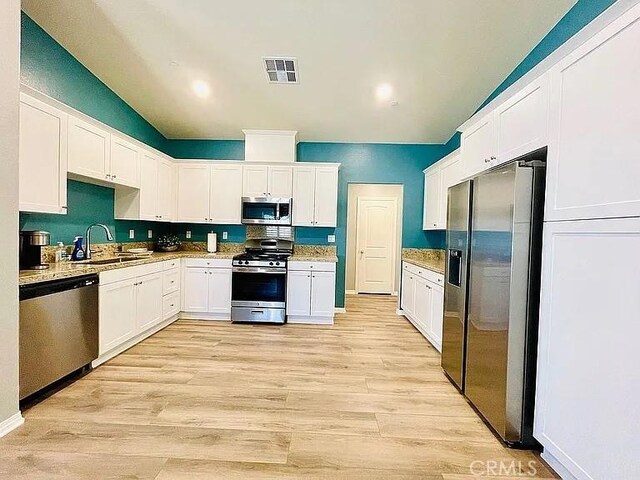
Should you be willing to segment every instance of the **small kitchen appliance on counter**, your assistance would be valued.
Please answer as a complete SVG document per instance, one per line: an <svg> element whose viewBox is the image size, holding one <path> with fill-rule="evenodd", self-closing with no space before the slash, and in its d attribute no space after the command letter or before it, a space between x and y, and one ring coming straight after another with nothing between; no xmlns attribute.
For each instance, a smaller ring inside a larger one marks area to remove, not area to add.
<svg viewBox="0 0 640 480"><path fill-rule="evenodd" d="M250 239L245 242L245 253L235 256L232 263L232 287L231 322L285 323L286 315L286 305L287 259L293 252L293 241L273 238L264 239Z"/></svg>
<svg viewBox="0 0 640 480"><path fill-rule="evenodd" d="M42 262L42 247L50 245L50 233L45 231L20 231L20 250L19 261L21 270L40 270L49 268L48 264Z"/></svg>

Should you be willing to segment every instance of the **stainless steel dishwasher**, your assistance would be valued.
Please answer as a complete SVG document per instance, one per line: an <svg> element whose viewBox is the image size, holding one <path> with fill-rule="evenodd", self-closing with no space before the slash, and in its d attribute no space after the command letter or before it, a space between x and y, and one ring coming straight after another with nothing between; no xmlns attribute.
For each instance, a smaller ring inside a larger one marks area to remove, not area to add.
<svg viewBox="0 0 640 480"><path fill-rule="evenodd" d="M98 275L95 274L72 278L20 286L19 350L19 395L21 400L37 392L64 377L90 364L98 355Z"/></svg>

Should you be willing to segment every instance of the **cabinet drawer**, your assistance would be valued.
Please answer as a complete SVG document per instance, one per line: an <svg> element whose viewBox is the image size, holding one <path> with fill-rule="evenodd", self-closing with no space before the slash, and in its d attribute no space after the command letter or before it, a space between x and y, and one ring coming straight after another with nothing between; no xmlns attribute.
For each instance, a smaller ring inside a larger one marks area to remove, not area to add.
<svg viewBox="0 0 640 480"><path fill-rule="evenodd" d="M161 262L142 265L119 268L99 273L100 284L104 285L120 281L142 276L160 272L162 271L163 267Z"/></svg>
<svg viewBox="0 0 640 480"><path fill-rule="evenodd" d="M180 269L177 268L172 270L168 270L163 273L163 295L165 295L178 291L180 287Z"/></svg>
<svg viewBox="0 0 640 480"><path fill-rule="evenodd" d="M289 271L311 271L332 272L336 272L336 266L335 262L316 262L294 261L289 261L287 267Z"/></svg>
<svg viewBox="0 0 640 480"><path fill-rule="evenodd" d="M163 270L169 270L177 268L179 268L180 264L180 260L178 259L171 259L173 260L168 260L164 262L163 263Z"/></svg>
<svg viewBox="0 0 640 480"><path fill-rule="evenodd" d="M174 292L163 297L163 319L166 319L176 314L180 311L180 292Z"/></svg>
<svg viewBox="0 0 640 480"><path fill-rule="evenodd" d="M187 267L218 268L232 268L232 259L208 258L189 258L184 260L186 268Z"/></svg>
<svg viewBox="0 0 640 480"><path fill-rule="evenodd" d="M429 269L415 265L405 261L403 264L403 270L420 277L437 285L444 285L444 275L433 271Z"/></svg>

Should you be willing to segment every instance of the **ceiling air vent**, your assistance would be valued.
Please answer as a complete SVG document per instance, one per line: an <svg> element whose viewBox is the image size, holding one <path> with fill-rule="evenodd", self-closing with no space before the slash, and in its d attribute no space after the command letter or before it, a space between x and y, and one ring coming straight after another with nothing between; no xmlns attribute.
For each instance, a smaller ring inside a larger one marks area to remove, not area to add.
<svg viewBox="0 0 640 480"><path fill-rule="evenodd" d="M263 57L264 64L266 69L269 83L293 84L298 83L297 60L293 57Z"/></svg>

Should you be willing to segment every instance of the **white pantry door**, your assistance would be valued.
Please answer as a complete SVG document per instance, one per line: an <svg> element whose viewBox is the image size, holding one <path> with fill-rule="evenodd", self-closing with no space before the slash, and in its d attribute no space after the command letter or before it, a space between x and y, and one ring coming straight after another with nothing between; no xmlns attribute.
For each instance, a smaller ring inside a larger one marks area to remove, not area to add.
<svg viewBox="0 0 640 480"><path fill-rule="evenodd" d="M359 197L357 206L356 255L356 288L359 293L378 293L391 294L393 290L393 284L395 276L395 261L397 210L397 200L393 198L377 198Z"/></svg>

